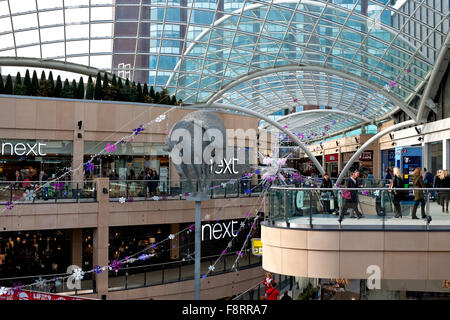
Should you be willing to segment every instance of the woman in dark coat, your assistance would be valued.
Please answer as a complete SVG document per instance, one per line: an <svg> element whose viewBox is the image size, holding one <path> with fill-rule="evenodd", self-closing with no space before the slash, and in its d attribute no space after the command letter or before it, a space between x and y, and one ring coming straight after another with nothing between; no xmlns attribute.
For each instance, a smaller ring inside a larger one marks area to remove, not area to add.
<svg viewBox="0 0 450 320"><path fill-rule="evenodd" d="M401 218L402 216L401 204L400 204L403 199L403 192L400 190L394 190L393 193L394 194L393 201L394 206L395 210L395 218ZM404 181L403 183L403 181L401 172L399 168L395 167L393 170L394 174L394 176L390 186L392 188L403 188Z"/></svg>
<svg viewBox="0 0 450 320"><path fill-rule="evenodd" d="M330 206L330 200L332 197L332 192L331 190L329 191L325 190L321 192L323 200L323 205L324 213L332 214L332 212ZM332 182L329 178L329 177L328 173L325 173L323 177L322 184L321 182L320 188L332 188Z"/></svg>
<svg viewBox="0 0 450 320"><path fill-rule="evenodd" d="M416 215L417 209L420 202L421 205L421 216L422 218L426 218L425 211L425 200L424 191L422 190L414 190L414 199L415 201L412 214L412 219L419 219ZM414 170L413 175L413 188L426 188L421 172L421 167L420 169L419 167Z"/></svg>
<svg viewBox="0 0 450 320"><path fill-rule="evenodd" d="M435 184L436 189L437 188L450 188L450 178L448 174L448 171L444 169L445 170L440 170L440 172ZM439 191L438 189L437 193L438 193L439 204L443 205L442 206L442 210L443 214L444 212L449 213L449 208L448 210L449 205L450 195L450 190Z"/></svg>

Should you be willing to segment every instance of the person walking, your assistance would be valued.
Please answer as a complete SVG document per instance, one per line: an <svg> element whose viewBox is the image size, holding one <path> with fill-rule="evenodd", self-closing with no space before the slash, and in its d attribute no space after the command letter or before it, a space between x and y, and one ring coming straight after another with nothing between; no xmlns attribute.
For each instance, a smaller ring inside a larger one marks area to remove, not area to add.
<svg viewBox="0 0 450 320"><path fill-rule="evenodd" d="M384 177L385 180L391 180L392 178L391 171L389 167L386 169L386 173Z"/></svg>
<svg viewBox="0 0 450 320"><path fill-rule="evenodd" d="M402 216L401 204L400 203L403 199L404 194L402 190L394 190L393 192L394 196L392 201L394 206L395 212L395 218L401 218ZM404 184L401 172L399 168L395 167L393 170L394 176L392 181L390 185L390 188L403 188Z"/></svg>
<svg viewBox="0 0 450 320"><path fill-rule="evenodd" d="M277 289L277 285L274 281L272 284L272 287L268 289L265 295L266 300L278 300L279 296L279 291Z"/></svg>
<svg viewBox="0 0 450 320"><path fill-rule="evenodd" d="M347 198L343 197L343 203L341 207L340 213L339 220L343 220L344 216L348 209L352 209L352 213L350 218L355 218L355 212L358 219L363 217L362 213L358 210L358 190L343 190L343 195L345 191L349 192L349 197ZM346 183L347 188L359 188L358 178L359 176L359 172L356 168L356 170L352 172Z"/></svg>
<svg viewBox="0 0 450 320"><path fill-rule="evenodd" d="M437 180L438 180L440 175L441 169L440 169L438 170L437 171L435 177L434 175L433 184L433 188L437 188ZM437 192L435 192L435 201L437 201L439 205L440 204L439 193Z"/></svg>
<svg viewBox="0 0 450 320"><path fill-rule="evenodd" d="M159 184L159 180L160 178L156 170L152 170L153 173L152 178L152 189L155 197L157 194L157 189Z"/></svg>
<svg viewBox="0 0 450 320"><path fill-rule="evenodd" d="M332 191L330 190L323 190L325 191L321 191L321 197L323 200L323 209L324 213L332 214L332 212L330 206L330 200L332 197ZM323 177L322 182L320 186L320 188L332 188L332 182L329 178L329 177L328 173L325 173Z"/></svg>
<svg viewBox="0 0 450 320"><path fill-rule="evenodd" d="M421 216L422 218L426 218L425 211L425 200L424 191L422 190L414 190L414 198L415 202L413 207L412 218L413 219L419 219L416 215L417 209L420 202L421 205ZM421 172L421 169L422 168L418 167L414 170L413 175L413 188L426 188Z"/></svg>
<svg viewBox="0 0 450 320"><path fill-rule="evenodd" d="M449 208L448 210L449 205L450 195L450 190L438 190L438 197L440 201L439 204L442 205L442 212L449 213ZM448 174L448 170L442 169L444 170L440 170L440 173L437 180L436 181L436 188L450 188L450 178Z"/></svg>

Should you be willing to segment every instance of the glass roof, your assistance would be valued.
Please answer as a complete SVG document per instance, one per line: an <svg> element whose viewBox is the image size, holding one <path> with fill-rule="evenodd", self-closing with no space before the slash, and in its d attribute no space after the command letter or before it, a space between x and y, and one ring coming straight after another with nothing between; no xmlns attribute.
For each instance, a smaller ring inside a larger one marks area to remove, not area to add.
<svg viewBox="0 0 450 320"><path fill-rule="evenodd" d="M268 115L280 110L302 105L319 105L350 112L360 112L370 119L378 119L396 107L404 108L428 77L448 33L450 23L448 1L430 0L191 0L0 0L0 57L25 57L72 62L112 72L130 79L159 87L167 86L170 92L186 103L222 102L256 110ZM322 114L308 115L309 123L296 118L296 122L305 132L327 122L331 116Z"/></svg>

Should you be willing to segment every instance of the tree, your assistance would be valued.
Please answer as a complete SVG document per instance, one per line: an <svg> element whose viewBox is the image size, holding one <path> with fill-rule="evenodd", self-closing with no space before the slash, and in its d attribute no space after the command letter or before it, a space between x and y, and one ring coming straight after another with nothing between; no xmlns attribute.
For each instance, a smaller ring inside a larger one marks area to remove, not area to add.
<svg viewBox="0 0 450 320"><path fill-rule="evenodd" d="M66 98L71 99L75 98L76 88L76 83L75 86L75 92L73 89L73 84L72 82L72 87L69 83L69 79L66 78L65 82L64 80L64 86L61 92L61 98ZM75 80L74 81L75 83Z"/></svg>
<svg viewBox="0 0 450 320"><path fill-rule="evenodd" d="M54 97L62 97L62 82L60 76L58 75L55 86L54 91Z"/></svg>
<svg viewBox="0 0 450 320"><path fill-rule="evenodd" d="M10 75L9 73L8 76L7 75L4 91L5 94L9 94L9 95L13 94L13 86L12 79Z"/></svg>
<svg viewBox="0 0 450 320"><path fill-rule="evenodd" d="M143 87L143 94L145 100L145 97L149 95L148 87L149 86L145 83Z"/></svg>
<svg viewBox="0 0 450 320"><path fill-rule="evenodd" d="M86 99L92 100L94 97L94 87L93 83L92 78L93 77L89 76L87 85L86 94Z"/></svg>
<svg viewBox="0 0 450 320"><path fill-rule="evenodd" d="M101 79L100 72L98 72L96 80L95 88L94 93L94 99L97 100L102 100L102 92Z"/></svg>
<svg viewBox="0 0 450 320"><path fill-rule="evenodd" d="M168 91L169 90L165 88L160 92L160 96L159 103L162 104L170 104L170 96Z"/></svg>
<svg viewBox="0 0 450 320"><path fill-rule="evenodd" d="M83 77L80 77L80 79L78 85L76 98L79 99L84 99L84 82Z"/></svg>
<svg viewBox="0 0 450 320"><path fill-rule="evenodd" d="M23 86L24 86L26 90L26 94L27 96L31 96L32 95L31 80L30 74L28 69L27 68L26 73L24 79Z"/></svg>
<svg viewBox="0 0 450 320"><path fill-rule="evenodd" d="M117 83L116 75L114 73L113 75L111 85L115 87L117 87L118 84Z"/></svg>
<svg viewBox="0 0 450 320"><path fill-rule="evenodd" d="M138 102L144 102L144 97L141 85L142 84L138 83L136 91L137 91L136 100Z"/></svg>
<svg viewBox="0 0 450 320"><path fill-rule="evenodd" d="M41 74L41 76L39 84L40 88L42 86L45 86L46 80L45 71L43 70Z"/></svg>
<svg viewBox="0 0 450 320"><path fill-rule="evenodd" d="M31 94L32 96L36 96L38 92L39 86L39 82L38 80L36 71L34 69L31 85Z"/></svg>
<svg viewBox="0 0 450 320"><path fill-rule="evenodd" d="M150 92L149 94L152 99L155 100L156 96L155 91L152 85L150 88Z"/></svg>
<svg viewBox="0 0 450 320"><path fill-rule="evenodd" d="M172 105L176 105L177 102L176 97L177 96L173 95L171 101L170 105L171 104Z"/></svg>
<svg viewBox="0 0 450 320"><path fill-rule="evenodd" d="M72 93L74 99L77 99L77 95L78 91L77 86L75 79L74 78L71 85L71 89Z"/></svg>
<svg viewBox="0 0 450 320"><path fill-rule="evenodd" d="M118 83L118 88L120 89L124 87L123 83L121 78L119 78Z"/></svg>
<svg viewBox="0 0 450 320"><path fill-rule="evenodd" d="M4 85L2 76L0 73L0 94L3 94L4 92Z"/></svg>
<svg viewBox="0 0 450 320"><path fill-rule="evenodd" d="M156 104L159 104L160 102L160 97L161 99L160 94L159 92L156 92L154 101L155 101Z"/></svg>
<svg viewBox="0 0 450 320"><path fill-rule="evenodd" d="M21 77L20 72L17 72L17 74L15 80L13 94L16 95L25 95L26 93L26 88L23 87Z"/></svg>
<svg viewBox="0 0 450 320"><path fill-rule="evenodd" d="M103 91L107 88L108 88L109 85L108 80L107 73L105 72L103 80Z"/></svg>
<svg viewBox="0 0 450 320"><path fill-rule="evenodd" d="M47 83L49 95L47 96L52 97L54 96L55 83L54 85L54 83L52 71L50 71L48 79L47 78Z"/></svg>

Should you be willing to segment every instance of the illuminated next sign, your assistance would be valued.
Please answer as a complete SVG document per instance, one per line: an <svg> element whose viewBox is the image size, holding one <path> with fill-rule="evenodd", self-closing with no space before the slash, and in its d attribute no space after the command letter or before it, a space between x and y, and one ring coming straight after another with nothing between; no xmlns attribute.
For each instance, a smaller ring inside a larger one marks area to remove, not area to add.
<svg viewBox="0 0 450 320"><path fill-rule="evenodd" d="M240 223L237 221L230 221L226 222L220 222L213 224L206 224L202 226L202 241L205 240L209 240L216 239L214 240L222 239L228 236L229 237L236 237L237 235L238 234L234 232L234 225ZM206 231L206 239L205 236L205 229Z"/></svg>
<svg viewBox="0 0 450 320"><path fill-rule="evenodd" d="M18 156L26 155L26 156L30 155L30 153L34 154L36 156L45 156L46 154L41 152L41 146L45 146L47 144L40 143L36 143L33 145L21 143L18 143L13 146L13 144L11 143L2 143L1 152L2 155L5 155L5 151L11 155L20 155ZM7 151L7 147L9 147L9 152Z"/></svg>

